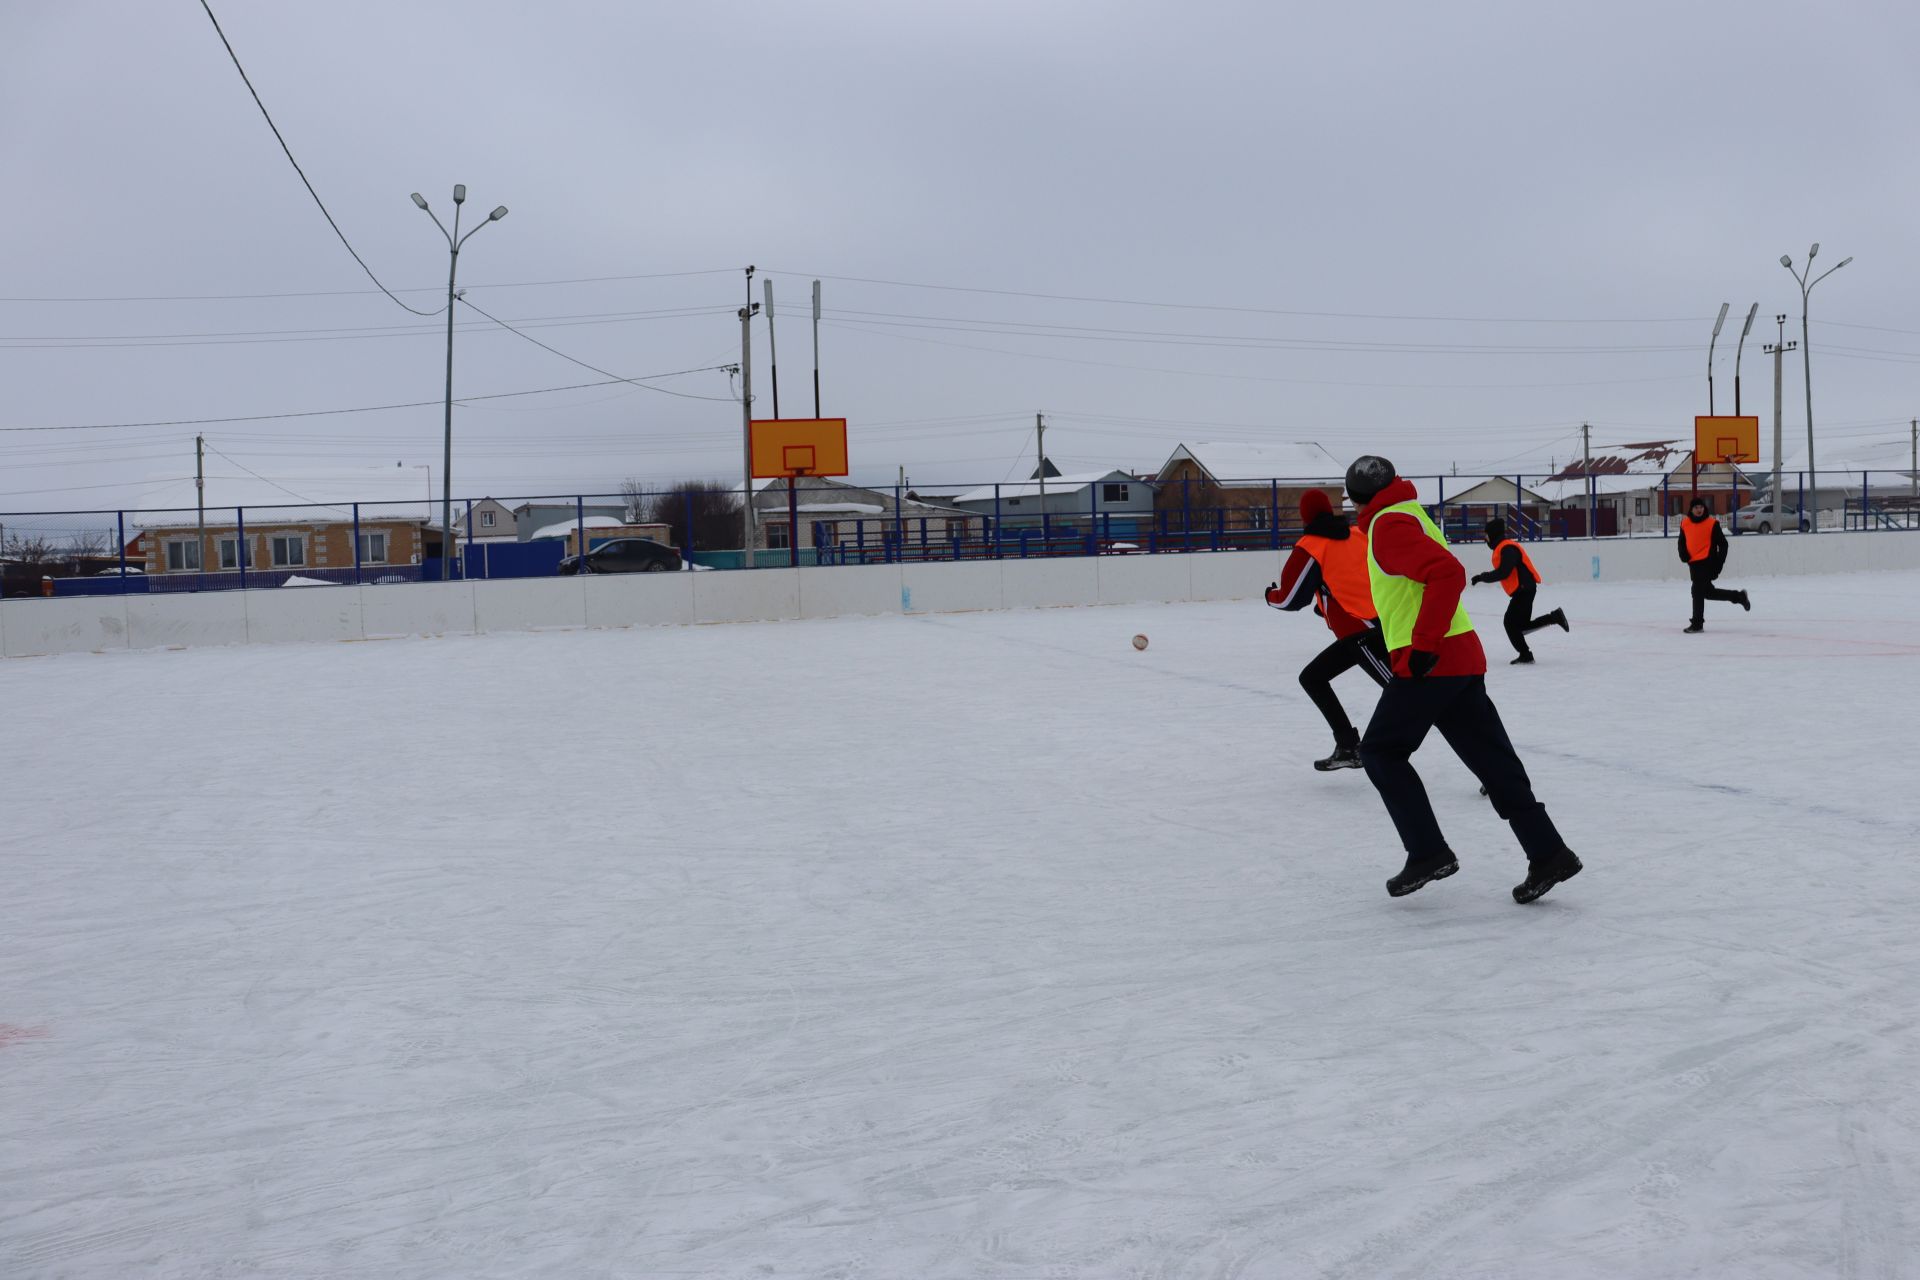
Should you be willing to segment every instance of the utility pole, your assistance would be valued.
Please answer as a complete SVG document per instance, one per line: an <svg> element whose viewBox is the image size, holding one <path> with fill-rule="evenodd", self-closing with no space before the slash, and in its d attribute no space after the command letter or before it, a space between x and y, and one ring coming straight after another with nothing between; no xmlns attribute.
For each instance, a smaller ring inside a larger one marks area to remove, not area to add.
<svg viewBox="0 0 1920 1280"><path fill-rule="evenodd" d="M1786 314L1777 314L1778 338L1776 343L1766 345L1763 350L1774 357L1774 408L1772 505L1776 518L1783 511L1782 468L1783 431L1782 426L1782 373L1784 352L1795 349L1796 344L1784 341L1784 325L1787 318Z"/></svg>
<svg viewBox="0 0 1920 1280"><path fill-rule="evenodd" d="M1912 454L1910 462L1910 501L1920 497L1920 419L1914 419L1911 423L1912 441Z"/></svg>
<svg viewBox="0 0 1920 1280"><path fill-rule="evenodd" d="M812 290L813 350L813 375L814 413L817 420L821 413L819 367L819 327L821 316L821 281L814 280Z"/></svg>
<svg viewBox="0 0 1920 1280"><path fill-rule="evenodd" d="M1044 415L1036 413L1036 448L1038 457L1037 476L1039 483L1039 506L1044 540L1046 525L1046 457L1044 449L1044 434L1045 428Z"/></svg>
<svg viewBox="0 0 1920 1280"><path fill-rule="evenodd" d="M194 567L197 572L205 572L205 545L206 541L204 501L204 436L196 434L197 539L196 544L196 554L197 562Z"/></svg>
<svg viewBox="0 0 1920 1280"><path fill-rule="evenodd" d="M772 392L773 410L775 419L780 418L777 371L777 348L775 344L773 294L771 278L767 277L763 282L765 301L765 313L769 329L769 349L770 379Z"/></svg>
<svg viewBox="0 0 1920 1280"><path fill-rule="evenodd" d="M1591 471L1590 424L1583 423L1583 472L1585 476L1589 493L1588 534L1589 538L1597 536L1597 505L1595 495L1594 479ZM1516 504L1520 500L1516 491Z"/></svg>
<svg viewBox="0 0 1920 1280"><path fill-rule="evenodd" d="M745 269L747 305L740 309L738 314L741 321L743 441L743 459L742 568L753 567L753 541L754 529L752 457L751 439L752 405L750 348L751 344L751 320L759 306L752 301L752 283L755 267L750 265ZM789 537L795 533L790 529Z"/></svg>

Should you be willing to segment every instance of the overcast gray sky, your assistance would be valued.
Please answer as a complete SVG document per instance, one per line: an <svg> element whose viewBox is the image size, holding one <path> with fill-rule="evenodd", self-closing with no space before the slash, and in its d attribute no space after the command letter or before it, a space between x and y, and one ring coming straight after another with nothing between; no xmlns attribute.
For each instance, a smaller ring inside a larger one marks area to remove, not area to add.
<svg viewBox="0 0 1920 1280"><path fill-rule="evenodd" d="M1814 294L1814 393L1823 459L1903 440L1920 403L1914 146L1920 7L1893 3L1087 3L1076 0L688 4L392 0L215 0L214 11L306 172L372 270L423 310L445 289L446 246L407 194L419 189L446 215L452 183L469 184L469 209L512 208L461 255L472 300L572 356L629 377L736 361L746 263L775 279L783 412L811 413L807 285L824 276L823 412L848 418L856 478L992 482L1030 469L1032 413L1049 413L1049 452L1063 469L1155 466L1181 440L1319 440L1338 455L1379 450L1411 467L1538 468L1573 455L1583 419L1601 442L1682 437L1706 405L1706 339L1720 302L1734 303L1716 379L1722 413L1733 407L1733 336L1750 302L1762 310L1744 362L1745 409L1770 416L1773 314L1798 338L1799 292L1777 258L1822 241L1816 269L1857 256ZM289 167L196 0L11 0L0 8L0 387L0 512L137 504L163 479L191 474L193 426L25 432L13 428L234 417L438 400L445 333L372 291ZM662 380L682 397L620 386L482 401L456 409L455 491L476 496L740 473L740 414L724 372ZM441 410L435 403L402 410L205 425L219 476L244 468L298 489L367 466L440 464ZM493 395L593 381L596 375L463 312L455 394ZM756 410L771 416L765 325L755 324ZM1805 424L1797 355L1789 366L1788 439Z"/></svg>

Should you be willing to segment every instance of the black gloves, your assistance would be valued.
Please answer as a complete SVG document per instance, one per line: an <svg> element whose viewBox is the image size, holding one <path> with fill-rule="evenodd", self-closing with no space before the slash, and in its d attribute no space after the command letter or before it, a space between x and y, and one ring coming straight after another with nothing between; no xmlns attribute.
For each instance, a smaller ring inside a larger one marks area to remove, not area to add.
<svg viewBox="0 0 1920 1280"><path fill-rule="evenodd" d="M1407 665L1411 677L1415 679L1423 678L1431 672L1439 661L1439 654L1427 651L1413 649L1408 652Z"/></svg>

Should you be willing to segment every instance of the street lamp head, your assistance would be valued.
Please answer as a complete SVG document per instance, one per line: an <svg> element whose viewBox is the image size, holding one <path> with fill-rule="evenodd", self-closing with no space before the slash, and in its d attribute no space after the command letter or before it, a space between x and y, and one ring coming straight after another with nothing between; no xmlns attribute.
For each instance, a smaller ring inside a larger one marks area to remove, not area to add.
<svg viewBox="0 0 1920 1280"><path fill-rule="evenodd" d="M1853 259L1851 256L1843 260L1832 270L1838 270L1839 268L1849 264Z"/></svg>
<svg viewBox="0 0 1920 1280"><path fill-rule="evenodd" d="M411 199L417 206L423 210L428 209L428 203L420 193L416 192L411 194Z"/></svg>
<svg viewBox="0 0 1920 1280"><path fill-rule="evenodd" d="M1713 337L1717 338L1721 330L1730 307L1730 303L1723 302L1715 322L1713 330Z"/></svg>
<svg viewBox="0 0 1920 1280"><path fill-rule="evenodd" d="M457 204L462 204L466 197L466 188L464 184L456 184L453 189L453 201Z"/></svg>
<svg viewBox="0 0 1920 1280"><path fill-rule="evenodd" d="M505 217L508 212L507 206L502 205L494 209L489 216L489 221L497 221Z"/></svg>
<svg viewBox="0 0 1920 1280"><path fill-rule="evenodd" d="M1792 269L1792 261L1790 255L1782 255L1780 259L1781 266Z"/></svg>
<svg viewBox="0 0 1920 1280"><path fill-rule="evenodd" d="M1811 246L1808 255L1809 263L1817 254L1820 246L1818 242L1814 242Z"/></svg>

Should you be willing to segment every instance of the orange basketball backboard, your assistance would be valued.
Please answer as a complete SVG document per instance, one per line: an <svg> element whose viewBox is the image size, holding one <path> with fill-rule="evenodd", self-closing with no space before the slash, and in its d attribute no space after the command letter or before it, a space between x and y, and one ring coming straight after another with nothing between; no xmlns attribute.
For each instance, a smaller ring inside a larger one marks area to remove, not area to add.
<svg viewBox="0 0 1920 1280"><path fill-rule="evenodd" d="M1759 419L1755 416L1697 416L1695 420L1695 464L1699 466L1728 463L1759 463Z"/></svg>
<svg viewBox="0 0 1920 1280"><path fill-rule="evenodd" d="M749 437L752 475L757 479L805 476L846 476L849 470L845 418L830 419L776 419L751 421Z"/></svg>

